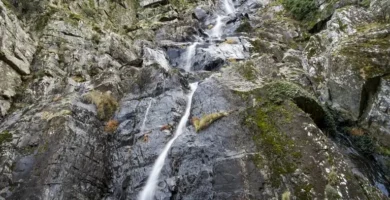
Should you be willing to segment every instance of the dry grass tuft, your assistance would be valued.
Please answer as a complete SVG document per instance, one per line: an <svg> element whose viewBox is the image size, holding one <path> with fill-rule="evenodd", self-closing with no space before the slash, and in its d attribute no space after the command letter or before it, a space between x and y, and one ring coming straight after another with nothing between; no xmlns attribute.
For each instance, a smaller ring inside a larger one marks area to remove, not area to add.
<svg viewBox="0 0 390 200"><path fill-rule="evenodd" d="M92 91L85 95L85 100L95 105L97 109L98 118L101 120L106 120L110 119L115 112L118 107L118 103L116 99L112 96L110 92L105 92L105 93L98 91Z"/></svg>
<svg viewBox="0 0 390 200"><path fill-rule="evenodd" d="M357 136L363 136L364 134L364 130L363 130L359 128L352 128L349 133L352 135Z"/></svg>

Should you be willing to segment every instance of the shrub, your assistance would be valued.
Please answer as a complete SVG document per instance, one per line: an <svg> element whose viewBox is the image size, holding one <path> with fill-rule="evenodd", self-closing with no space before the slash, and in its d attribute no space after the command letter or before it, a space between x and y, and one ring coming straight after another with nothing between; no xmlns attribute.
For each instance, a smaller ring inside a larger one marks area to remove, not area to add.
<svg viewBox="0 0 390 200"><path fill-rule="evenodd" d="M93 43L98 44L100 43L100 39L101 39L100 35L97 34L93 34L91 39Z"/></svg>
<svg viewBox="0 0 390 200"><path fill-rule="evenodd" d="M326 196L329 200L333 200L340 199L340 195L339 195L337 190L335 188L328 184L327 186L326 184L325 191Z"/></svg>
<svg viewBox="0 0 390 200"><path fill-rule="evenodd" d="M283 0L283 5L286 9L288 11L292 14L294 18L298 20L302 20L310 16L317 11L317 8L314 0Z"/></svg>
<svg viewBox="0 0 390 200"><path fill-rule="evenodd" d="M244 64L239 66L241 67L238 70L239 74L248 81L255 81L257 78L256 71L253 65L254 65L254 63L250 61L249 61Z"/></svg>
<svg viewBox="0 0 390 200"><path fill-rule="evenodd" d="M95 105L97 109L97 114L99 119L104 120L108 120L115 112L118 106L118 103L114 97L113 98L110 92L105 92L105 93L98 91L92 91L90 92L84 96L86 101Z"/></svg>
<svg viewBox="0 0 390 200"><path fill-rule="evenodd" d="M111 133L114 133L117 129L119 124L118 121L114 120L110 120L106 123L105 130L104 128L105 132Z"/></svg>
<svg viewBox="0 0 390 200"><path fill-rule="evenodd" d="M80 21L81 20L81 16L79 14L75 13L70 13L69 17L71 17L69 18L76 21Z"/></svg>
<svg viewBox="0 0 390 200"><path fill-rule="evenodd" d="M248 20L244 20L239 26L236 30L236 32L244 32L248 33L252 31L253 29Z"/></svg>
<svg viewBox="0 0 390 200"><path fill-rule="evenodd" d="M390 22L390 1L386 0L387 1L382 1L380 4L380 9L381 7L379 15L380 18L384 23L389 22Z"/></svg>
<svg viewBox="0 0 390 200"><path fill-rule="evenodd" d="M0 133L0 145L3 143L7 142L11 142L12 140L12 134L7 131L2 131L4 132Z"/></svg>

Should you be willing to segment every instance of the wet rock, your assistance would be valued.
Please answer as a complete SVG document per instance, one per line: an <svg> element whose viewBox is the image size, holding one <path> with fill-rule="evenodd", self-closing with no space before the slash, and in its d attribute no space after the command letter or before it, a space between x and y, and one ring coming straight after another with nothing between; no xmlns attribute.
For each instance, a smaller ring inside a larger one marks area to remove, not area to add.
<svg viewBox="0 0 390 200"><path fill-rule="evenodd" d="M197 20L202 21L207 17L208 13L208 12L199 7L197 7L194 11L193 16L194 14L194 16Z"/></svg>

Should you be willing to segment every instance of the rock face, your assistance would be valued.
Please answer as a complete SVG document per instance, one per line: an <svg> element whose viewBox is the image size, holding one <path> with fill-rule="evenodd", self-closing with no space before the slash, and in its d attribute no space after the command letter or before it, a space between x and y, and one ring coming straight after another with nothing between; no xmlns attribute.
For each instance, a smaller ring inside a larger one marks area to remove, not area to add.
<svg viewBox="0 0 390 200"><path fill-rule="evenodd" d="M185 111L190 82L200 82L192 100L189 121L169 151L158 180L154 199L389 199L390 123L389 39L390 29L385 1L372 1L370 5L355 1L320 1L302 18L284 1L162 1L158 0L90 1L15 1L1 0L0 5L0 75L0 199L136 199L144 187L157 158L174 135Z"/></svg>
<svg viewBox="0 0 390 200"><path fill-rule="evenodd" d="M9 100L16 95L15 91L21 84L21 75L26 75L30 74L30 63L32 62L35 49L34 42L28 33L23 28L14 14L7 9L3 2L0 2L0 33L1 37L0 48L0 72L3 77L0 83L0 117L5 116L10 108L12 101Z"/></svg>

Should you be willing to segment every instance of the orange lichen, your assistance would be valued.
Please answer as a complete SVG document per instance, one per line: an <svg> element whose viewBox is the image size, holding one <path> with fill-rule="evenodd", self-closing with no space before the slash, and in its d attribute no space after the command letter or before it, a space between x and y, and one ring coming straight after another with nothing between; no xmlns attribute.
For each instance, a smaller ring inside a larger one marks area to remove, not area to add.
<svg viewBox="0 0 390 200"><path fill-rule="evenodd" d="M111 133L114 133L117 129L119 125L118 121L114 120L110 120L106 123L105 130L104 128L105 132Z"/></svg>

